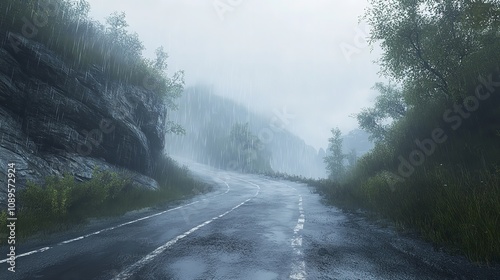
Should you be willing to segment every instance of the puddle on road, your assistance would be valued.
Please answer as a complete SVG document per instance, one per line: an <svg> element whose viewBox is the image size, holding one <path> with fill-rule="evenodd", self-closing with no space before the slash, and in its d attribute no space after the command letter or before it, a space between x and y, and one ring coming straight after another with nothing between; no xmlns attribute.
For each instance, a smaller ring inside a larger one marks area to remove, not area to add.
<svg viewBox="0 0 500 280"><path fill-rule="evenodd" d="M263 236L273 243L282 244L290 243L290 236L286 237L288 236L283 232L278 230L273 230L275 231L271 231L264 233L263 232Z"/></svg>
<svg viewBox="0 0 500 280"><path fill-rule="evenodd" d="M259 270L255 271L250 271L244 275L248 275L248 278L244 278L249 280L251 280L249 279L270 280L278 279L279 274L269 271L262 270Z"/></svg>
<svg viewBox="0 0 500 280"><path fill-rule="evenodd" d="M178 260L173 263L168 267L167 271L176 275L175 279L184 279L188 280L195 279L202 279L200 278L206 270L206 265L203 261L194 259L191 257L189 258L185 258Z"/></svg>
<svg viewBox="0 0 500 280"><path fill-rule="evenodd" d="M241 259L241 255L237 253L222 253L218 254L219 261L223 263L238 263Z"/></svg>

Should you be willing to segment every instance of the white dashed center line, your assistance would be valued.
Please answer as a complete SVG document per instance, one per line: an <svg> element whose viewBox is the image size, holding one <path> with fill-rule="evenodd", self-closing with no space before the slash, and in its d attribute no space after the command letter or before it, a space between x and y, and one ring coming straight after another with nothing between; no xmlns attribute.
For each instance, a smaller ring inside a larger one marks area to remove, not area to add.
<svg viewBox="0 0 500 280"><path fill-rule="evenodd" d="M305 218L302 200L302 196L299 194L299 217L296 225L294 229L294 236L291 242L291 245L293 249L294 255L294 260L292 264L292 268L291 273L289 279L304 280L306 279L306 267L305 262L303 257L302 246L302 234L301 232L304 227Z"/></svg>

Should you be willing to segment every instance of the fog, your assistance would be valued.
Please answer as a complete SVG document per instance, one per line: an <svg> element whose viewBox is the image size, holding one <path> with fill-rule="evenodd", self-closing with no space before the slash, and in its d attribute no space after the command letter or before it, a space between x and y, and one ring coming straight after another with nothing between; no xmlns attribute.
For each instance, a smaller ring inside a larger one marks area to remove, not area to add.
<svg viewBox="0 0 500 280"><path fill-rule="evenodd" d="M337 126L345 133L357 127L353 114L372 104L377 93L371 89L375 82L382 81L377 74L378 66L374 63L380 52L377 47L372 51L364 39L369 30L360 18L368 1L338 1L304 0L270 1L259 0L249 1L151 0L139 2L130 0L90 0L92 17L102 22L113 11L122 11L126 13L130 31L138 33L146 48L145 55L151 58L157 46L164 46L169 55L169 68L171 73L181 69L185 71L186 87L202 83L212 85L217 93L237 101L251 109L260 113L285 112L291 117L286 128L300 137L316 149L326 148L331 128Z"/></svg>

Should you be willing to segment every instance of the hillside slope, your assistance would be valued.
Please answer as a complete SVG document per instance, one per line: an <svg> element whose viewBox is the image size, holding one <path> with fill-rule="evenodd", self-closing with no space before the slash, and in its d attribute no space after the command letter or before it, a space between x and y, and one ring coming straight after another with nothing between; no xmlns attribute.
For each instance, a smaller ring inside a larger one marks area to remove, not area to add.
<svg viewBox="0 0 500 280"><path fill-rule="evenodd" d="M284 129L282 124L276 124L276 120L258 115L247 108L229 99L218 96L209 88L201 86L187 88L179 101L179 110L169 116L173 121L182 125L186 130L186 136L168 135L166 149L169 154L185 157L222 168L229 168L225 166L220 166L217 159L219 154L216 144L229 134L231 126L236 123L249 123L249 127L256 136L257 134L271 154L271 167L276 171L316 178L326 176L322 155L297 136Z"/></svg>
<svg viewBox="0 0 500 280"><path fill-rule="evenodd" d="M96 67L86 72L75 71L55 54L40 44L13 33L0 34L0 134L0 164L5 167L9 163L16 163L17 183L19 187L25 186L28 180L40 184L47 175L59 175L67 171L82 180L91 178L94 167L98 167L102 170L124 168L133 171L134 177L142 186L157 188L157 182L145 175L150 175L155 157L162 153L165 141L165 132L166 108L155 93L140 87L114 82L104 78L101 70ZM0 183L5 186L7 169L3 167L0 171ZM0 195L0 204L6 201L6 188L2 188Z"/></svg>

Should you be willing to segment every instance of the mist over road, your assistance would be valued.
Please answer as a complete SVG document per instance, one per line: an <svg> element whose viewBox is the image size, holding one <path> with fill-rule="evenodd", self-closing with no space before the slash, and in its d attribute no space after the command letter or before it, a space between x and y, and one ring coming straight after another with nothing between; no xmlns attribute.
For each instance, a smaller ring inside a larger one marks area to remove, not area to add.
<svg viewBox="0 0 500 280"><path fill-rule="evenodd" d="M335 208L323 205L319 196L306 185L284 181L270 180L261 176L236 173L218 170L199 164L187 163L195 176L215 185L215 191L163 209L152 209L134 212L119 218L96 221L81 229L58 235L44 241L30 241L18 248L20 254L27 254L16 259L16 273L9 273L4 259L1 264L0 279L243 279L254 280L277 279L495 279L499 274L493 269L481 270L468 264L460 257L450 257L440 252L436 252L427 244L397 234L392 229L368 222L357 214L347 214Z"/></svg>

